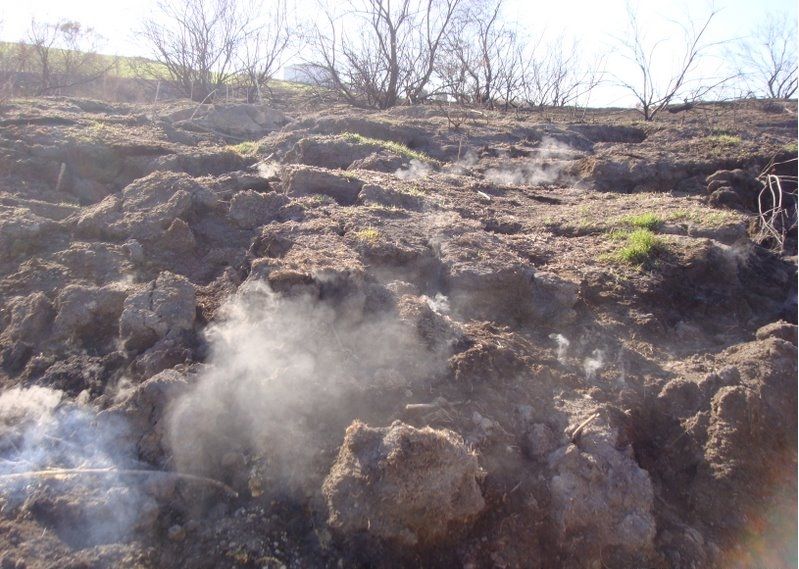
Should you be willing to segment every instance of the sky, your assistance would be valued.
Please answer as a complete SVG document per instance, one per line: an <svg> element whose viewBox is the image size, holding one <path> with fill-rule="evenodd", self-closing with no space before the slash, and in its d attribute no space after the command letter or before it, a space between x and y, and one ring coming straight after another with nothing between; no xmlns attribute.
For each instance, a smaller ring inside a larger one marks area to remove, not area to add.
<svg viewBox="0 0 799 569"><path fill-rule="evenodd" d="M638 11L640 23L651 40L665 40L658 49L664 70L671 66L671 60L679 50L680 32L674 21L686 22L689 16L699 20L713 8L719 11L709 31L709 41L719 41L743 37L750 33L753 25L767 12L779 12L796 21L797 17L797 0L717 0L711 5L710 0L656 2L649 0L560 0L541 2L533 0L505 0L504 13L507 21L532 34L544 33L554 36L563 32L579 40L579 46L588 54L607 53L608 80L592 97L592 105L630 105L633 101L626 92L618 87L616 76L622 77L632 71L621 55L616 38L625 36L627 25L627 1ZM94 29L104 37L101 52L122 55L148 55L147 47L135 35L143 20L155 12L156 0L0 0L0 40L15 41L24 38L32 18L42 21L75 20ZM319 12L314 0L295 0L300 18ZM704 63L708 73L717 72L721 62L708 58Z"/></svg>

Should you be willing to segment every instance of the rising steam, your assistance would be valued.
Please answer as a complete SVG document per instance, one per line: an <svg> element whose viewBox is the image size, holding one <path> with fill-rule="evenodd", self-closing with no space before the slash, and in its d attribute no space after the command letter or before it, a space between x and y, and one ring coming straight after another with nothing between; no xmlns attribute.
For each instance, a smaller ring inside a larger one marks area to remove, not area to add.
<svg viewBox="0 0 799 569"><path fill-rule="evenodd" d="M555 341L557 348L557 358L560 364L566 364L566 357L571 343L566 337L561 334L557 333L558 334L550 334L549 338Z"/></svg>
<svg viewBox="0 0 799 569"><path fill-rule="evenodd" d="M231 464L239 471L258 468L263 474L265 488L283 491L303 490L319 462L332 460L321 451L337 448L346 426L356 417L365 420L385 412L379 409L393 404L417 384L428 379L445 360L434 356L421 342L414 331L393 315L366 313L351 305L339 310L313 298L276 296L263 284L247 282L227 304L222 320L206 331L211 350L209 365L193 391L178 401L170 413L168 440L178 470L232 479Z"/></svg>
<svg viewBox="0 0 799 569"><path fill-rule="evenodd" d="M485 180L496 184L507 185L524 185L531 186L548 185L563 181L562 176L567 160L574 159L575 151L567 145L549 137L544 137L536 149L536 153L525 161L522 165L514 168L489 168L484 175Z"/></svg>
<svg viewBox="0 0 799 569"><path fill-rule="evenodd" d="M68 498L63 502L64 522L52 522L66 540L81 545L115 542L127 537L141 520L151 502L141 496L137 488L120 479L114 472L131 464L134 455L131 449L122 448L119 443L125 432L124 425L108 420L99 425L95 411L80 402L68 403L61 391L40 387L10 389L0 395L0 492L6 508L20 508L38 482L35 477L14 477L25 473L45 471L51 469L106 469L110 472L99 479L72 478L59 482L59 492Z"/></svg>
<svg viewBox="0 0 799 569"><path fill-rule="evenodd" d="M584 359L583 364L586 380L590 381L595 379L598 373L604 365L604 351L595 348L590 356Z"/></svg>
<svg viewBox="0 0 799 569"><path fill-rule="evenodd" d="M415 180L427 177L433 172L433 168L429 164L416 159L412 159L407 167L398 169L395 173L395 176L400 179L406 181Z"/></svg>

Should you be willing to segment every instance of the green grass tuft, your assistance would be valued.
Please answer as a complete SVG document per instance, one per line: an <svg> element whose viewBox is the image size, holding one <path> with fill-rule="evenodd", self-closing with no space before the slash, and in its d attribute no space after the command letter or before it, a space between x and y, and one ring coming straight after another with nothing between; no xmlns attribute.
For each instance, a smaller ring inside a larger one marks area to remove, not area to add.
<svg viewBox="0 0 799 569"><path fill-rule="evenodd" d="M358 240L373 243L379 239L380 235L379 231L371 227L367 227L359 230L354 233L355 236Z"/></svg>
<svg viewBox="0 0 799 569"><path fill-rule="evenodd" d="M616 252L615 257L618 260L629 264L642 265L648 261L657 253L665 249L664 242L650 230L642 228L634 231L628 234L624 245Z"/></svg>
<svg viewBox="0 0 799 569"><path fill-rule="evenodd" d="M255 154L259 150L259 146L257 142L253 141L245 141L235 145L229 145L227 148L243 156Z"/></svg>
<svg viewBox="0 0 799 569"><path fill-rule="evenodd" d="M416 151L411 149L405 145L397 142L366 137L356 133L348 132L341 134L346 141L362 144L377 146L395 153L399 155L425 162L436 163L438 162L423 152Z"/></svg>
<svg viewBox="0 0 799 569"><path fill-rule="evenodd" d="M719 134L717 135L713 135L706 137L707 141L715 144L721 146L736 146L742 143L742 139L738 136L726 134Z"/></svg>
<svg viewBox="0 0 799 569"><path fill-rule="evenodd" d="M644 214L627 216L622 219L624 223L633 227L641 229L654 230L661 225L663 220L658 216L652 213L642 213Z"/></svg>
<svg viewBox="0 0 799 569"><path fill-rule="evenodd" d="M730 212L722 211L688 210L677 210L672 212L668 215L667 220L681 222L691 222L701 226L713 228L740 221L740 219L737 215Z"/></svg>
<svg viewBox="0 0 799 569"><path fill-rule="evenodd" d="M610 240L615 241L625 241L630 234L630 230L620 229L612 229L607 235Z"/></svg>

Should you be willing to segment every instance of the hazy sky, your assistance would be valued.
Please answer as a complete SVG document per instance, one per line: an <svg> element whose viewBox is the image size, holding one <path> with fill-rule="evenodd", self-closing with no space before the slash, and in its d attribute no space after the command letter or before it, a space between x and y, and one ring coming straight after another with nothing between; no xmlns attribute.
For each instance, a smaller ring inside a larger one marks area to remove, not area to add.
<svg viewBox="0 0 799 569"><path fill-rule="evenodd" d="M0 39L11 41L23 38L32 18L44 21L71 19L92 27L105 38L103 52L125 55L148 55L146 46L136 39L134 31L143 19L153 12L157 0L0 0ZM563 30L580 40L581 48L588 54L608 52L608 69L619 75L624 75L624 62L615 48L613 39L626 33L626 0L558 0L543 2L531 0L505 0L505 14L508 21L517 23L520 29L532 32L545 30L553 35ZM788 18L797 19L797 0L717 0L713 5L720 10L710 31L713 41L747 36L753 24L767 12L783 12ZM668 39L677 39L679 30L669 20L686 21L686 13L698 18L707 13L711 4L703 1L656 2L643 0L633 0L641 22L652 39L666 39L659 49L664 58L676 54L678 44L668 45ZM594 96L594 104L632 104L620 89L608 85ZM302 18L318 12L314 0L294 0ZM717 71L719 62L707 61L705 65L710 70Z"/></svg>

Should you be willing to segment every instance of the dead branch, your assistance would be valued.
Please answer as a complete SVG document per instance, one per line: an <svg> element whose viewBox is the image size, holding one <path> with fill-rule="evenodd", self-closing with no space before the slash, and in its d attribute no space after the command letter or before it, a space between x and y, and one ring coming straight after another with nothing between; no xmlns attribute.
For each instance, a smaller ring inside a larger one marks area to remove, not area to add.
<svg viewBox="0 0 799 569"><path fill-rule="evenodd" d="M791 182L796 184L797 180L796 176L779 176L774 173L776 166L798 161L795 159L777 164L773 158L757 178L763 186L758 195L758 217L760 228L760 240L772 238L780 251L784 251L786 239L797 227L797 190L788 191L783 188L783 182Z"/></svg>
<svg viewBox="0 0 799 569"><path fill-rule="evenodd" d="M579 441L582 434L586 427L594 420L599 417L600 413L596 412L590 416L581 423L575 427L569 436L572 443L576 445Z"/></svg>
<svg viewBox="0 0 799 569"><path fill-rule="evenodd" d="M29 471L0 475L0 482L23 479L50 478L56 478L72 476L118 476L163 477L200 483L211 486L228 494L233 497L240 496L233 488L217 480L201 476L184 473L136 469L87 468L62 469L52 469Z"/></svg>

